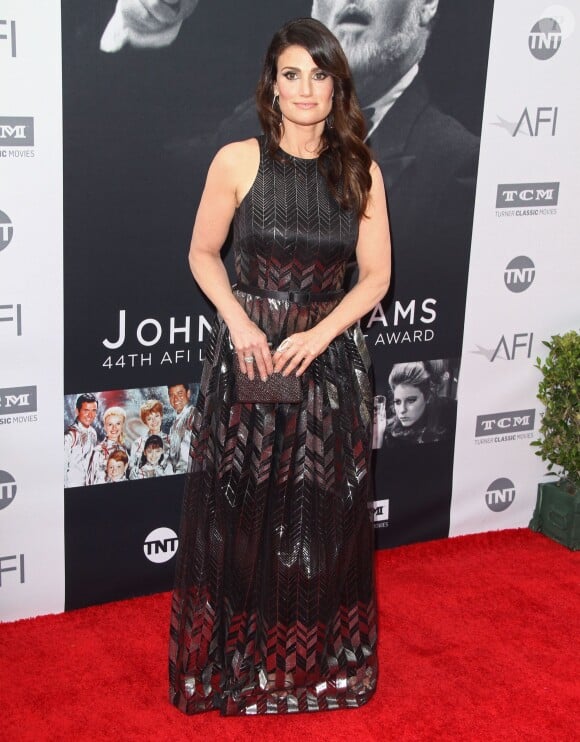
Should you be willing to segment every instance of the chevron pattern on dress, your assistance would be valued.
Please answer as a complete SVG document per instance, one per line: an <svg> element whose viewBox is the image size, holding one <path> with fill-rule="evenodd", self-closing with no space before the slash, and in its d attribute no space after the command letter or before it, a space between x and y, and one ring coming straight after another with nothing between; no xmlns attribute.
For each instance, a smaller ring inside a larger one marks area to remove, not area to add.
<svg viewBox="0 0 580 742"><path fill-rule="evenodd" d="M226 324L217 316L206 348L204 368L196 408L180 535L176 585L173 598L170 646L170 694L172 703L187 714L216 709L227 715L284 713L354 707L364 704L376 688L376 622L372 568L374 535L368 506L372 498L370 468L372 401L369 355L360 329L354 326L335 339L303 376L304 399L298 404L245 404L232 402L232 347ZM279 152L278 158L269 157L261 140L260 170L234 218L234 245L237 280L264 289L326 291L341 288L347 262L352 259L358 235L356 215L341 209L329 193L315 160L302 160ZM337 305L338 299L302 305L234 291L239 302L275 346L290 334L313 327Z"/></svg>

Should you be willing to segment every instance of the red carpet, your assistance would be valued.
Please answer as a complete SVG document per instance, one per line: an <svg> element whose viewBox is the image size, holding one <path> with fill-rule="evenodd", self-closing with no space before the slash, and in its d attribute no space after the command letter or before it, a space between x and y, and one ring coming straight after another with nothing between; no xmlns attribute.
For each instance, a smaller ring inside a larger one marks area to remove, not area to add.
<svg viewBox="0 0 580 742"><path fill-rule="evenodd" d="M554 740L560 742L580 739L579 713L580 707L580 556L525 528L413 545L377 553L377 578L380 612L380 681L374 700L361 709L280 717L222 718L215 712L186 718L168 704L166 689L166 659L169 594L158 595L0 626L1 665L0 670L0 739L12 742L23 740L216 740L295 740L302 742L348 738L354 742L372 740Z"/></svg>

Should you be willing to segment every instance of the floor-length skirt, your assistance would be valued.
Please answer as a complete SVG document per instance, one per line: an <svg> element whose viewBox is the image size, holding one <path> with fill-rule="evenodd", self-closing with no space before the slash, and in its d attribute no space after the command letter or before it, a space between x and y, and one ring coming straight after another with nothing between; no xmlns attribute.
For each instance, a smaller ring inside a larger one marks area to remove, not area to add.
<svg viewBox="0 0 580 742"><path fill-rule="evenodd" d="M369 355L360 329L354 326L336 338L303 376L304 400L298 404L246 404L233 402L232 348L227 327L218 316L208 344L195 415L180 535L176 584L173 596L170 647L170 693L172 703L187 714L217 708L224 714L286 713L361 706L371 697L376 685L376 621L373 578L373 532L370 509L372 494L370 467L372 411ZM275 347L286 336L314 325L334 307L337 301L300 306L284 301L260 298L237 291L237 295L247 312L266 332Z"/></svg>

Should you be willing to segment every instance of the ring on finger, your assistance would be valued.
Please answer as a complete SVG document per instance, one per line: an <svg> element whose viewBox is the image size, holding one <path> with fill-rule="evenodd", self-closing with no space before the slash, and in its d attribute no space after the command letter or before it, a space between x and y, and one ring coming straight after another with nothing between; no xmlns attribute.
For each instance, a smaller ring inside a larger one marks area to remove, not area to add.
<svg viewBox="0 0 580 742"><path fill-rule="evenodd" d="M291 338L287 338L283 340L281 344L277 347L276 352L284 352L291 344L292 346L292 342Z"/></svg>
<svg viewBox="0 0 580 742"><path fill-rule="evenodd" d="M254 360L254 356L252 355L248 355L250 356L244 356L243 359L245 363L252 363Z"/></svg>

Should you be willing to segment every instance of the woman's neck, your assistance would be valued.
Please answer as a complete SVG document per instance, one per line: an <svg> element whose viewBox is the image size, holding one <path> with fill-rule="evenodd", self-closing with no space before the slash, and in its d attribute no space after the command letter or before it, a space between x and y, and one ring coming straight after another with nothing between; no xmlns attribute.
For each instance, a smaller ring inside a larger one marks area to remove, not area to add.
<svg viewBox="0 0 580 742"><path fill-rule="evenodd" d="M304 159L315 158L319 156L321 152L322 140L322 135L324 128L324 122L319 123L308 127L299 127L294 125L290 122L285 121L283 124L280 142L280 148L285 152L293 156Z"/></svg>

